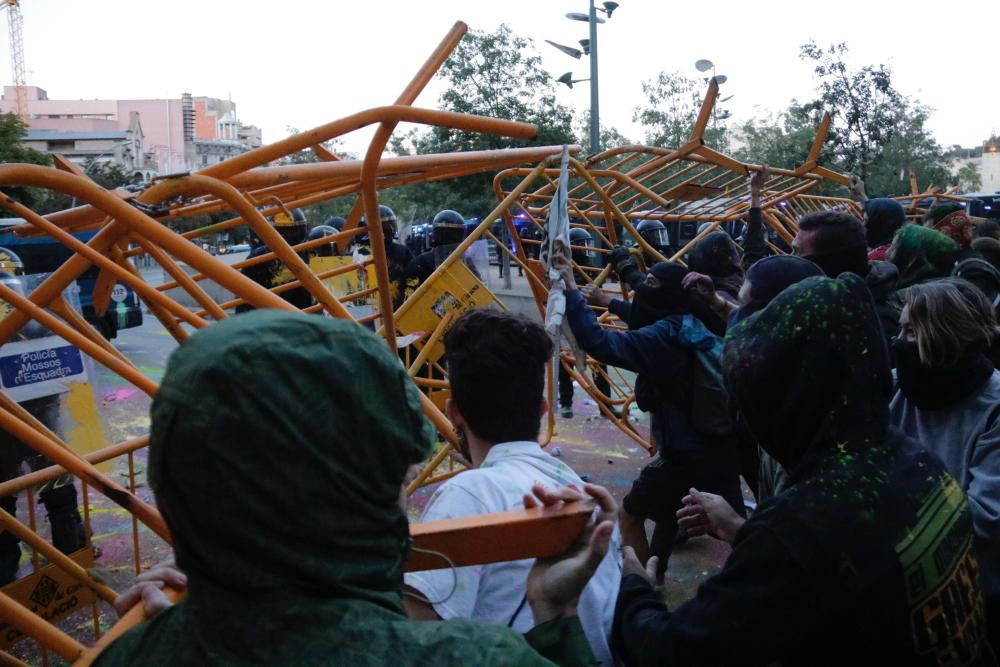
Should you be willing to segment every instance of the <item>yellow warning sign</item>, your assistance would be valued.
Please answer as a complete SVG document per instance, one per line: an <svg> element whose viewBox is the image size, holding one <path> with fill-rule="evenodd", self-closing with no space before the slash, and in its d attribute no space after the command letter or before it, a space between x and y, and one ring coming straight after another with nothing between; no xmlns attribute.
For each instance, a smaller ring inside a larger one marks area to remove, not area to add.
<svg viewBox="0 0 1000 667"><path fill-rule="evenodd" d="M377 282L374 265L370 265L363 269L349 271L325 278L322 281L331 292L339 298L376 286ZM317 275L355 264L355 258L348 256L332 256L330 257L311 257L309 263L310 269Z"/></svg>
<svg viewBox="0 0 1000 667"><path fill-rule="evenodd" d="M499 301L462 261L456 261L442 274L427 285L427 289L413 302L408 304L407 309L396 321L397 329L405 335L420 332L428 334L436 329L441 320L449 313L455 313L452 322L463 313L471 309L491 306L502 307ZM436 362L443 356L444 348L440 338L428 358L428 362ZM415 347L422 348L422 343L414 343Z"/></svg>
<svg viewBox="0 0 1000 667"><path fill-rule="evenodd" d="M50 564L41 568L38 572L14 581L0 590L48 622L55 624L94 602L94 594L92 590L54 564ZM15 627L0 618L0 650L6 650L26 638L25 634ZM93 551L89 546L70 555L70 558L86 569L92 569L94 562Z"/></svg>

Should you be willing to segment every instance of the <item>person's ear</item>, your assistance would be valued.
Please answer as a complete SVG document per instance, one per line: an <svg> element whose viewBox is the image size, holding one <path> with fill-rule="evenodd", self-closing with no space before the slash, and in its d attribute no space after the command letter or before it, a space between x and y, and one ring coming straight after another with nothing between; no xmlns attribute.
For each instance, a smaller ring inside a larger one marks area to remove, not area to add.
<svg viewBox="0 0 1000 667"><path fill-rule="evenodd" d="M453 399L449 398L446 402L445 407L445 414L456 430L465 426L466 422Z"/></svg>

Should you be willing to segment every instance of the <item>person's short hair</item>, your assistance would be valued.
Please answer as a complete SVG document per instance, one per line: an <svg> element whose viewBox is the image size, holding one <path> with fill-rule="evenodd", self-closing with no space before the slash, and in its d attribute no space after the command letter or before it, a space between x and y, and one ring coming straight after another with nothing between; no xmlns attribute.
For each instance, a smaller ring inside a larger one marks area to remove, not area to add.
<svg viewBox="0 0 1000 667"><path fill-rule="evenodd" d="M453 400L472 431L479 437L491 443L537 439L541 422L540 403L544 392L546 364L553 355L553 343L541 325L523 316L493 309L476 309L463 314L453 325L444 337L445 357Z"/></svg>
<svg viewBox="0 0 1000 667"><path fill-rule="evenodd" d="M851 248L862 247L867 247L865 229L861 221L855 217L841 211L822 211L805 215L798 221L798 227L800 231L816 232L813 241L814 246L818 255L825 255Z"/></svg>
<svg viewBox="0 0 1000 667"><path fill-rule="evenodd" d="M996 316L993 306L984 294L970 282L959 278L945 278L911 286L906 292L904 304L908 309L909 325L916 341L921 362L928 365L954 363L970 348L977 345L986 345L998 332Z"/></svg>
<svg viewBox="0 0 1000 667"><path fill-rule="evenodd" d="M1000 241L991 237L981 237L973 240L971 244L972 249L977 252L992 265L1000 271Z"/></svg>

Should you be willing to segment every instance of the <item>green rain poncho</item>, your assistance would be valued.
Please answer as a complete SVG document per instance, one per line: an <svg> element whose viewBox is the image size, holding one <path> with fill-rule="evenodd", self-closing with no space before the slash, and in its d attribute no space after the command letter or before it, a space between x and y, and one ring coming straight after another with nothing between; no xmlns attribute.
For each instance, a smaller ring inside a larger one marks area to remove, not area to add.
<svg viewBox="0 0 1000 667"><path fill-rule="evenodd" d="M467 621L413 622L404 617L401 605L402 573L408 547L408 522L397 501L406 467L423 460L432 446L433 430L421 413L418 392L382 340L351 322L263 309L219 323L196 334L173 354L152 409L149 478L159 506L172 532L177 565L188 574L189 590L186 600L123 636L103 653L97 665L456 665L547 665L543 654L560 664L589 664L592 656L577 619L554 621L534 629L526 638L506 628Z"/></svg>

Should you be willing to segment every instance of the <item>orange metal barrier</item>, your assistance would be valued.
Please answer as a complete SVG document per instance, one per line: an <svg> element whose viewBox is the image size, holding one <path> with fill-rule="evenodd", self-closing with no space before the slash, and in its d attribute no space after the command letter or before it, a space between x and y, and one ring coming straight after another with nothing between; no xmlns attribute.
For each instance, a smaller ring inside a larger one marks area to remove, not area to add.
<svg viewBox="0 0 1000 667"><path fill-rule="evenodd" d="M568 209L572 226L586 230L596 242L597 249L578 248L601 256L617 244L633 246L637 254L658 261L682 261L695 243L722 226L744 219L750 207L749 176L764 166L740 162L705 145L703 137L719 92L714 78L710 83L689 141L677 149L630 145L610 149L583 160L571 159ZM851 179L817 164L830 123L828 113L823 119L804 163L793 170L771 168L762 190L761 208L764 220L778 241L789 244L797 231L797 219L808 212L838 208L860 217L862 209L850 199L809 195L824 180L847 186ZM517 217L542 237L550 205L556 192L557 168L513 167L500 172L494 180L495 195L504 202L500 209L511 237L515 239L512 259L521 265L530 261L525 246L540 245L539 239L522 239L514 223ZM617 369L605 373L594 359L588 359L589 374L574 368L572 355L563 350L562 365L624 434L642 444L652 455L656 451L651 440L641 435L629 418L628 409L635 399L631 380ZM702 230L680 235L683 240L668 257L642 239L635 227L643 220L659 220L680 230L706 225ZM572 263L589 284L604 285L609 270ZM532 285L539 310L543 317L548 289L536 279ZM625 324L598 308L601 325L620 330ZM611 385L611 397L599 391L591 378L597 372ZM609 293L620 298L628 298L628 287L620 284ZM783 251L772 243L772 250Z"/></svg>
<svg viewBox="0 0 1000 667"><path fill-rule="evenodd" d="M74 253L28 295L0 284L0 298L11 310L0 322L0 345L12 341L29 322L38 322L111 373L125 390L155 397L159 385L137 361L112 344L68 306L62 294L92 266L98 269L95 306L106 306L116 281L130 286L172 339L182 344L193 331L230 316L238 305L293 310L281 294L302 287L315 303L303 310L370 324L394 350L400 345L413 381L424 390L422 409L441 435L438 448L409 490L450 477L468 464L456 450L456 435L439 407L449 385L440 361L440 340L459 313L473 303L502 305L483 283L463 268L462 257L477 242L487 240L523 270L542 311L547 288L514 223L513 210L541 229L554 193L559 146L383 158L383 152L398 122L408 122L529 140L537 131L529 124L413 107L416 98L467 31L459 22L446 36L392 105L365 110L193 173L161 178L140 193L108 192L63 161L55 168L21 164L0 164L0 186L32 186L72 196L83 205L44 216L2 195L0 205L24 221L15 231L23 236L48 235ZM0 511L0 524L33 548L33 578L63 581L62 588L82 591L72 613L92 612L90 637L63 632L67 616L47 623L13 587L0 592L0 619L36 642L44 665L51 650L67 660L79 659L89 644L105 645L114 634L102 636L115 586L94 569L91 550L63 556L39 530L35 514L35 488L70 472L79 482L88 534L100 513L124 511L132 518L130 572L150 565L150 553L169 550L170 532L142 485L141 459L148 437L126 437L81 455L64 439L0 391L0 427L50 459L55 465L0 483L0 497L25 492L29 507L27 523ZM719 91L713 80L690 142L675 150L628 145L585 158L572 146L570 206L574 222L600 240L599 255L620 243L630 243L657 259L666 259L639 236L635 227L642 219L712 224L677 250L672 259L682 259L689 246L720 225L740 219L749 207L746 175L761 166L743 164L704 145L702 137ZM359 219L378 220L379 191L413 183L455 178L478 173L494 173L498 205L433 273L394 309L382 228L370 224L371 255L313 269L301 255L329 242L342 252L361 231ZM826 118L805 164L794 170L774 170L764 189L765 218L780 239L791 240L797 215L812 209L854 205L846 201L807 194L824 179L846 184L846 178L816 164L828 122ZM573 368L570 354L563 353L562 363L627 437L653 450L628 415L635 394L626 373L588 361L589 372ZM356 198L343 232L290 246L268 221L270 215L340 197ZM229 266L205 251L194 241L245 224L270 248L270 253ZM377 126L362 160L336 159L320 144L366 126ZM239 270L275 260L288 270L290 279L267 289L244 276ZM441 314L426 305L447 280L468 289L468 300ZM558 532L543 528L539 540L503 539L494 543L529 548L517 557L548 554ZM180 235L169 225L190 217L226 212L234 218ZM132 262L140 255L150 257L172 280L151 286ZM338 293L329 285L336 278L371 273L372 279ZM280 161L301 150L313 150L325 161L301 166ZM609 269L577 267L598 287L609 278ZM610 382L610 394L599 393L591 379L595 373ZM11 642L0 646L0 660L16 664ZM496 224L506 225L513 243L510 248L496 236ZM352 316L354 304L371 301L369 315ZM211 284L231 293L231 298L213 298ZM603 312L603 325L620 328L624 325ZM542 442L552 439L555 421L550 417ZM87 243L69 232L96 231ZM551 397L556 379L549 373L548 390Z"/></svg>

